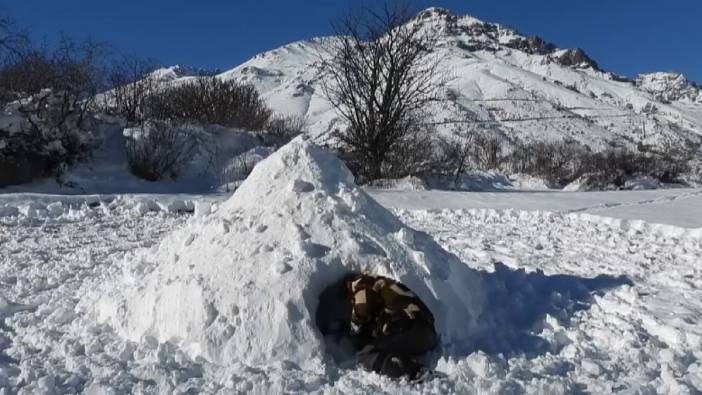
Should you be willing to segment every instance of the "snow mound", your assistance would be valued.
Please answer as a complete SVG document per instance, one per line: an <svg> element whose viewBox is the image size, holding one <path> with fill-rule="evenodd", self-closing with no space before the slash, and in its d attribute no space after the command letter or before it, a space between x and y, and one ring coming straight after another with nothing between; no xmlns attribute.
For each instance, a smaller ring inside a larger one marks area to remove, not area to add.
<svg viewBox="0 0 702 395"><path fill-rule="evenodd" d="M223 364L238 362L257 365L291 362L315 371L324 366L324 342L314 323L319 293L328 285L350 271L366 271L398 279L415 291L434 312L445 350L460 350L479 329L477 319L483 311L485 295L479 275L443 249L429 236L406 226L354 184L352 174L335 156L299 137L260 163L232 197L212 213L193 218L187 225L171 234L158 246L125 259L123 274L96 306L98 321L111 323L121 335L129 339L176 343L194 357L200 356L212 362Z"/></svg>

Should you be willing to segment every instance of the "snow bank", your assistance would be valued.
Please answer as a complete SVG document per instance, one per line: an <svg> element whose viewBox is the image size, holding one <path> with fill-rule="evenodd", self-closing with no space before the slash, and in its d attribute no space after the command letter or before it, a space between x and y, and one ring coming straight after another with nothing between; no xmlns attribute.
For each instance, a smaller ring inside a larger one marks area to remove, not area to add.
<svg viewBox="0 0 702 395"><path fill-rule="evenodd" d="M301 138L297 138L258 165L233 196L212 213L195 218L151 250L138 252L125 260L123 274L96 306L98 320L111 323L126 339L137 340L153 337L159 341L176 343L195 356L201 356L215 363L230 364L235 361L251 364L266 364L288 361L314 371L323 366L325 344L313 323L319 294L324 287L349 271L367 271L398 279L415 291L434 312L443 345L453 350L462 346L478 328L477 320L486 300L478 274L436 244L430 236L407 227L354 184L352 175L336 157Z"/></svg>
<svg viewBox="0 0 702 395"><path fill-rule="evenodd" d="M409 176L399 179L381 179L373 181L367 186L371 188L386 190L398 190L407 191L428 190L429 188L424 180L415 176Z"/></svg>

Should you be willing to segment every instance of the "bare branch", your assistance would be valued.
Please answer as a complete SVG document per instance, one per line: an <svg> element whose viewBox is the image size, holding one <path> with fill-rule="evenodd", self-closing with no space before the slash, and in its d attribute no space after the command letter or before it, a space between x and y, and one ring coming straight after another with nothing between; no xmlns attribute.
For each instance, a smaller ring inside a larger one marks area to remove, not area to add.
<svg viewBox="0 0 702 395"><path fill-rule="evenodd" d="M418 148L416 141L428 142L426 136L433 128L425 121L428 117L427 105L439 99L448 80L440 76L440 61L434 57L432 51L438 39L438 34L424 28L420 22L412 19L408 6L386 4L378 9L365 8L334 25L337 37L327 40L322 52L319 63L323 72L322 87L326 96L348 127L334 134L341 149L346 151L353 160L352 166L363 179L370 180L388 176L400 176L413 173L425 158L417 157L418 163L408 164L404 159L401 166L390 161L416 156L408 155L407 148L411 146Z"/></svg>

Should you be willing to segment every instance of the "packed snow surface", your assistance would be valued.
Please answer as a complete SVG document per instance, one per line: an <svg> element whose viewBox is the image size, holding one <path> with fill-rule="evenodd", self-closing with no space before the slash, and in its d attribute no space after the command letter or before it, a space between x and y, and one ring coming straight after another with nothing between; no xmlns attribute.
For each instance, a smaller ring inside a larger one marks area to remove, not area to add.
<svg viewBox="0 0 702 395"><path fill-rule="evenodd" d="M644 226L659 229L666 229L682 231L683 229L702 234L702 189L665 189L660 190L613 191L591 192L561 192L557 191L543 192L465 192L443 191L394 191L372 190L371 194L375 199L386 207L415 210L432 209L513 209L531 211L547 211L565 214L576 213L584 217L593 216L606 217L599 220L618 221L624 226Z"/></svg>
<svg viewBox="0 0 702 395"><path fill-rule="evenodd" d="M616 221L574 213L552 213L489 208L395 211L405 223L427 232L481 275L488 298L485 317L504 318L488 336L476 336L475 352L440 356L435 367L448 376L420 386L394 381L353 368L338 369L328 363L325 370L303 368L289 361L256 366L235 360L225 366L189 356L189 351L151 336L135 341L126 339L109 326L95 320L95 297L103 294L105 285L124 278L123 267L143 255L143 249L156 251L172 230L189 229L193 217L205 215L218 202L182 197L196 202L193 214L188 214L189 204L173 204L180 199L130 197L107 200L93 199L88 204L22 195L4 207L19 207L0 213L0 279L2 286L0 341L0 387L27 394L83 392L102 393L263 393L301 392L324 393L611 393L698 393L702 391L701 334L702 296L702 239L699 235L659 233L647 228L634 229ZM657 211L670 210L670 206L658 206ZM270 282L274 285L278 277L274 272ZM25 203L34 201L31 211Z"/></svg>

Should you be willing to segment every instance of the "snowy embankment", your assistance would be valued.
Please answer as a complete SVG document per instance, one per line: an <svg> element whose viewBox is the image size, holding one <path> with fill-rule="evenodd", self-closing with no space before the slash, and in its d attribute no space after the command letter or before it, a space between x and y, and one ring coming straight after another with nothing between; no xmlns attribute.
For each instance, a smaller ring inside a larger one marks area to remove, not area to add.
<svg viewBox="0 0 702 395"><path fill-rule="evenodd" d="M593 222L601 221L625 227L643 227L665 231L691 233L699 232L702 225L702 196L702 189L674 189L639 191L578 192L541 192L519 191L489 192L462 192L431 190L423 191L380 190L376 188L367 190L369 194L382 205L389 209L424 210L505 210L549 212L575 215ZM141 211L192 212L198 204L216 205L231 196L225 193L211 194L109 194L83 195L61 195L34 193L9 193L0 195L0 215L6 216L17 215L31 216L38 212L56 216L88 206L108 205Z"/></svg>
<svg viewBox="0 0 702 395"><path fill-rule="evenodd" d="M391 191L373 190L370 194L384 206L398 209L419 210L506 210L552 212L562 214L576 214L584 218L590 218L593 222L602 221L617 223L624 227L645 227L671 231L677 228L688 229L699 234L702 227L702 189L668 189L666 190L586 192L463 192L441 191Z"/></svg>
<svg viewBox="0 0 702 395"><path fill-rule="evenodd" d="M603 210L655 207L679 212L674 225L696 227L694 222L683 222L684 208L699 207L700 193L688 190L614 193L513 193L479 194L432 192L401 193L372 192L372 196L394 209L397 219L351 183L341 162L304 143L296 149L285 149L261 164L233 198L149 195L81 197L14 195L0 197L0 317L0 387L25 393L110 392L145 393L271 393L294 392L341 393L553 393L592 392L694 393L702 391L702 273L702 235L692 230L674 233L588 215ZM312 323L316 291L336 275L351 268L375 270L401 279L422 295L441 318L442 348L430 360L446 377L416 387L328 361Z"/></svg>

